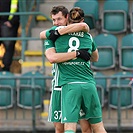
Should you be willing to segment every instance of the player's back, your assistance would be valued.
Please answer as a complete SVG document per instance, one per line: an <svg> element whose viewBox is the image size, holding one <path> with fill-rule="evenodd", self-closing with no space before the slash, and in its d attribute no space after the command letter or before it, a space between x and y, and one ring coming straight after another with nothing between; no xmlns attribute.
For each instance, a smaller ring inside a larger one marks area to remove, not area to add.
<svg viewBox="0 0 133 133"><path fill-rule="evenodd" d="M57 53L58 52L69 52L74 51L80 49L87 49L91 50L89 52L91 53L92 46L92 42L90 34L86 33L81 31L82 32L76 32L64 35L58 38L55 43Z"/></svg>
<svg viewBox="0 0 133 133"><path fill-rule="evenodd" d="M66 62L60 63L58 63L59 70L60 74L60 83L58 84L62 85L71 82L86 82L90 81L94 82L93 79L93 74L91 70L90 69L90 61L87 62L80 58L75 58L77 59L70 60ZM72 33L61 36L57 39L55 43L56 51L57 53L68 52L74 51L80 49L88 49L88 50L91 55L92 51L92 40L91 36L87 33L83 32L74 32L76 33Z"/></svg>

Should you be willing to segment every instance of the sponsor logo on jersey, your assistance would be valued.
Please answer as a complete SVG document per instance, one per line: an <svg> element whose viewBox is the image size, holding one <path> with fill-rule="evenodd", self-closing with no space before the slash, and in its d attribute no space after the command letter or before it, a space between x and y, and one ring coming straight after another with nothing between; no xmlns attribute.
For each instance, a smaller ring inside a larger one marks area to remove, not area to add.
<svg viewBox="0 0 133 133"><path fill-rule="evenodd" d="M45 41L45 45L49 45L48 41Z"/></svg>
<svg viewBox="0 0 133 133"><path fill-rule="evenodd" d="M67 119L65 116L63 120L66 121Z"/></svg>

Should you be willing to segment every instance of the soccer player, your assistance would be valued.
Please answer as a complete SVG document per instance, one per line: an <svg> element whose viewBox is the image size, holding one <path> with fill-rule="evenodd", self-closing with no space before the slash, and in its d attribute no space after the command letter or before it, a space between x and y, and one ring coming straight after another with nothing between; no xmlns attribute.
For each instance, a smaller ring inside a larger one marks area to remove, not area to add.
<svg viewBox="0 0 133 133"><path fill-rule="evenodd" d="M57 70L57 65L55 64L54 63L52 72L54 77L54 78L52 81L52 91L50 103L49 112L49 121L54 122L54 126L55 126L56 133L63 133L64 131L64 126L65 125L61 124L61 119L60 114L61 116L61 101L60 97L61 93L61 88L62 87L58 86L57 81L55 77L57 74L55 70ZM45 43L46 49L47 49L45 53L47 57L51 63L62 62L75 58L76 58L76 51L71 52L67 53L56 53L53 43L49 40L46 40ZM53 21L53 25L59 26L62 25L67 25L68 17L68 10L63 6L62 6L53 7L53 8L51 12L51 16ZM80 24L76 24L72 26L70 26L63 32L62 30L62 34L65 33L74 31L78 31L82 30L85 31L89 31L89 27L84 23ZM80 122L82 126L82 132L85 133L91 133L91 130L88 121L84 120L81 120ZM82 52L80 56L84 57L87 61L89 57L88 58L89 54L85 50L81 50L78 52ZM43 39L45 39L46 38L45 33L45 31L42 31L40 34L40 38ZM48 45L51 43L53 45Z"/></svg>
<svg viewBox="0 0 133 133"><path fill-rule="evenodd" d="M104 128L102 120L102 114L101 107L96 87L94 78L93 77L93 73L90 68L90 61L86 62L81 58L75 58L77 59L70 60L62 63L58 63L58 67L59 71L58 72L59 79L58 85L62 86L61 103L62 103L61 108L62 115L61 120L62 123L65 123L65 133L72 133L76 132L76 126L80 116L79 114L82 106L83 111L82 116L83 114L83 119L84 119L88 120L91 125L92 129L94 133L106 133L106 131ZM91 36L85 32L76 32L68 34L61 36L60 35L58 30L50 30L52 31L47 31L47 37L48 37L54 41L55 41L55 46L57 54L58 53L66 52L77 51L80 49L88 49L89 54L91 54L96 51L96 46ZM84 15L83 10L77 7L78 8L74 8L70 11L69 18L69 22L71 23L75 23L82 22L84 19ZM55 39L53 35L60 37ZM76 52L77 56L81 53ZM59 27L58 28L60 31Z"/></svg>

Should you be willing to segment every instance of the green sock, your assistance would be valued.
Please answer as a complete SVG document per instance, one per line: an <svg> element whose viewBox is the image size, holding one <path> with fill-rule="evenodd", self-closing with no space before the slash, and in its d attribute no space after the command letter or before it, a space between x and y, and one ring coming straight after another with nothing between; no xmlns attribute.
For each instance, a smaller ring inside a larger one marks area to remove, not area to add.
<svg viewBox="0 0 133 133"><path fill-rule="evenodd" d="M72 130L67 130L63 133L76 133Z"/></svg>

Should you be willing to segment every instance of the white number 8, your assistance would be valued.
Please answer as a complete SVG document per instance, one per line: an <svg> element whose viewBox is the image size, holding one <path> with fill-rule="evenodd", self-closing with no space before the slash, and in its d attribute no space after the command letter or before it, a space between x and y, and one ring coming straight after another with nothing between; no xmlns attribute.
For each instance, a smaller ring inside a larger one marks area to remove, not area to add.
<svg viewBox="0 0 133 133"><path fill-rule="evenodd" d="M80 42L78 38L75 37L71 37L69 40L69 45L70 49L69 47L68 52L79 50L78 49L80 45ZM75 42L75 45L73 45L73 42Z"/></svg>

